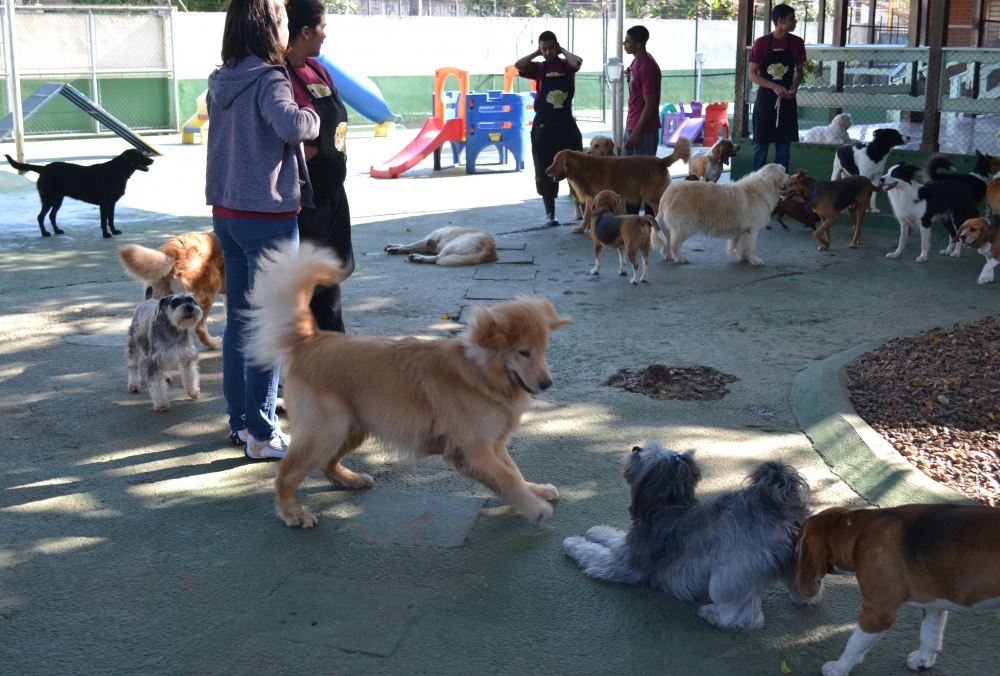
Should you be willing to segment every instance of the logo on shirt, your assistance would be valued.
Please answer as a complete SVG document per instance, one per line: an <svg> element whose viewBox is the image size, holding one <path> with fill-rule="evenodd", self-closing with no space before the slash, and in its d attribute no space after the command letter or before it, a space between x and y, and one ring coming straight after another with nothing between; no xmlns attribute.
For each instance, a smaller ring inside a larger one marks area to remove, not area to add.
<svg viewBox="0 0 1000 676"><path fill-rule="evenodd" d="M546 73L545 77L560 77L564 75L564 73L553 71L554 72L550 72Z"/></svg>
<svg viewBox="0 0 1000 676"><path fill-rule="evenodd" d="M551 90L546 97L545 101L554 107L552 108L562 108L567 98L565 92L558 90Z"/></svg>
<svg viewBox="0 0 1000 676"><path fill-rule="evenodd" d="M332 92L329 88L322 84L310 84L305 87L313 97L317 99L324 98L331 96Z"/></svg>
<svg viewBox="0 0 1000 676"><path fill-rule="evenodd" d="M348 122L341 122L337 127L334 139L334 143L336 150L346 155L346 139L348 128Z"/></svg>
<svg viewBox="0 0 1000 676"><path fill-rule="evenodd" d="M779 80L783 78L787 71L786 67L780 63L774 63L769 65L767 69L767 73L772 76L773 80Z"/></svg>

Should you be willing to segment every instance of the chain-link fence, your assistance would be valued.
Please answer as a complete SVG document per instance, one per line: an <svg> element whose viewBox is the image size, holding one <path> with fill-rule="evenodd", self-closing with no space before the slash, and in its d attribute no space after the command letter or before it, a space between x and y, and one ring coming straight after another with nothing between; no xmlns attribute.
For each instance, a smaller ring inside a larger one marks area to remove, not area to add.
<svg viewBox="0 0 1000 676"><path fill-rule="evenodd" d="M173 52L172 9L168 7L116 7L104 5L46 6L15 6L16 41L14 45L22 102L47 81L68 83L131 128L139 130L176 130L179 126ZM25 122L25 135L42 135L102 133L109 131L67 100L57 96ZM3 116L9 115L13 84L5 61L3 67Z"/></svg>

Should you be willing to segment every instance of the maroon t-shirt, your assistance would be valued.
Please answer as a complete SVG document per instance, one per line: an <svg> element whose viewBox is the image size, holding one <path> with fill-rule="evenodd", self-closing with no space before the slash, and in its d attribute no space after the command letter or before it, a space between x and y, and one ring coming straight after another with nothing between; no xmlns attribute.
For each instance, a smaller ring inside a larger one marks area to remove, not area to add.
<svg viewBox="0 0 1000 676"><path fill-rule="evenodd" d="M327 70L317 61L310 57L300 66L296 67L289 64L290 76L295 103L301 108L315 109L306 87L310 85L322 85L328 87L336 94L337 90ZM319 147L319 138L311 140L303 141L303 145Z"/></svg>
<svg viewBox="0 0 1000 676"><path fill-rule="evenodd" d="M806 53L804 40L790 33L785 39L774 39L771 33L756 39L753 43L749 58L750 63L762 64L766 56L768 49L775 51L790 49L796 65L806 63Z"/></svg>
<svg viewBox="0 0 1000 676"><path fill-rule="evenodd" d="M656 109L642 133L652 133L659 129L661 125L658 112L661 92L661 72L658 65L651 55L647 54L643 59L634 60L627 73L629 95L628 102L628 113L625 125L626 129L635 130L646 104L644 95L655 95Z"/></svg>
<svg viewBox="0 0 1000 676"><path fill-rule="evenodd" d="M545 77L547 72L564 72L567 76L571 92L575 89L575 71L570 68L564 57L559 57L559 66L548 67L547 61L533 61L528 64L523 74L519 73L520 76L535 81L536 88L536 92L542 92Z"/></svg>

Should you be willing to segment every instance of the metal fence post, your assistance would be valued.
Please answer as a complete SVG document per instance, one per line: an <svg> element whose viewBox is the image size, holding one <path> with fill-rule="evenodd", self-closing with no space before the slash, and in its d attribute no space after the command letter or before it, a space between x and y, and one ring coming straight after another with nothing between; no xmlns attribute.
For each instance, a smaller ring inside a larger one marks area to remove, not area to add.
<svg viewBox="0 0 1000 676"><path fill-rule="evenodd" d="M16 50L15 43L16 35L13 0L5 0L5 7L7 34L5 42L9 45L8 50L9 59L7 64L8 68L7 76L11 84L12 97L10 102L14 125L15 155L18 162L25 162L24 143L24 126L20 87L20 80L16 60Z"/></svg>
<svg viewBox="0 0 1000 676"><path fill-rule="evenodd" d="M174 128L180 133L182 123L180 118L179 105L179 87L177 74L174 26L173 22L174 18L175 8L171 6L168 18L169 40L170 70L172 82L173 116Z"/></svg>
<svg viewBox="0 0 1000 676"><path fill-rule="evenodd" d="M97 67L96 28L92 9L88 9L87 12L88 37L91 69L91 96L93 101L100 106L99 85L97 73ZM93 119L94 131L98 135L101 131L99 120Z"/></svg>

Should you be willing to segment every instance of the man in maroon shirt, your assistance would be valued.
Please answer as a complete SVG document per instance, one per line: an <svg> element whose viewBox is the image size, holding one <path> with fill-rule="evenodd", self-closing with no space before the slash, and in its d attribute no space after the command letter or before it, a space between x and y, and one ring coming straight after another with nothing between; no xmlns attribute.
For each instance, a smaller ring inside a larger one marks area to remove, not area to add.
<svg viewBox="0 0 1000 676"><path fill-rule="evenodd" d="M638 25L628 29L623 45L624 51L634 57L632 64L625 73L628 83L628 113L625 125L624 156L641 155L656 155L658 146L658 131L661 126L658 112L661 92L661 71L653 57L647 53L646 48L650 33L644 26ZM639 205L627 205L627 210L631 213L638 213ZM650 205L645 210L650 213Z"/></svg>

